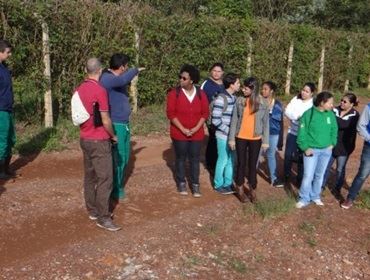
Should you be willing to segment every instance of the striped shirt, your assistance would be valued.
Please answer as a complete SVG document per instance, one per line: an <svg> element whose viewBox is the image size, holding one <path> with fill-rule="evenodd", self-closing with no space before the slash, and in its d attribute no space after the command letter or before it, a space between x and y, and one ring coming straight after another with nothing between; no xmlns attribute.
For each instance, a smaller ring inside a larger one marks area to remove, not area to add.
<svg viewBox="0 0 370 280"><path fill-rule="evenodd" d="M222 139L227 140L229 132L232 114L236 99L235 96L231 95L226 91L223 93L226 96L228 101L228 105L225 112L223 112L224 104L224 98L221 96L217 96L215 100L214 99L214 104L212 114L212 123L216 128L216 137Z"/></svg>

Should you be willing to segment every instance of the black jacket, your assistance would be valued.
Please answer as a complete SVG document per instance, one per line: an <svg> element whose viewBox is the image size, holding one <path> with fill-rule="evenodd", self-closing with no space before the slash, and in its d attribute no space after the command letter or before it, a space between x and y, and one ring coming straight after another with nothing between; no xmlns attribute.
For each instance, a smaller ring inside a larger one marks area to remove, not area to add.
<svg viewBox="0 0 370 280"><path fill-rule="evenodd" d="M357 132L356 131L356 127L359 117L359 112L352 108L348 113L341 117L340 116L341 109L339 105L338 107L334 108L333 110L336 117L337 122L338 126L338 138L337 143L333 150L333 157L342 156L349 156L353 152L355 148L356 136Z"/></svg>

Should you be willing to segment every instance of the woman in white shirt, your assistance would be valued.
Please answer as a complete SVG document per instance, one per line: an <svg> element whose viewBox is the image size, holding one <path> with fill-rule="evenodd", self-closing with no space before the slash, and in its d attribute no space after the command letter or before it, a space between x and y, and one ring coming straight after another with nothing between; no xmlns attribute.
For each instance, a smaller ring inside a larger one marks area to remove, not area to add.
<svg viewBox="0 0 370 280"><path fill-rule="evenodd" d="M303 163L301 153L298 148L297 143L297 137L299 125L299 120L305 111L309 109L313 106L313 95L316 89L315 84L308 81L304 86L300 93L291 100L287 106L285 112L286 117L290 120L290 123L286 140L284 160L284 167L285 183L289 183L288 182L291 176L292 163L295 162L297 163L297 183L299 187L303 174Z"/></svg>

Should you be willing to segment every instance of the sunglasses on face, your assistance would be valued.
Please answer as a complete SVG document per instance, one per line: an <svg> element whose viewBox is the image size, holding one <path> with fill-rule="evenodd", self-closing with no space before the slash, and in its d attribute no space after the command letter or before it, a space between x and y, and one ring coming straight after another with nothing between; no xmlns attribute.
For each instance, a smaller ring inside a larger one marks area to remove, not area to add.
<svg viewBox="0 0 370 280"><path fill-rule="evenodd" d="M349 102L343 99L339 100L344 103L349 103Z"/></svg>
<svg viewBox="0 0 370 280"><path fill-rule="evenodd" d="M183 76L179 75L178 78L184 81L188 80L189 79Z"/></svg>

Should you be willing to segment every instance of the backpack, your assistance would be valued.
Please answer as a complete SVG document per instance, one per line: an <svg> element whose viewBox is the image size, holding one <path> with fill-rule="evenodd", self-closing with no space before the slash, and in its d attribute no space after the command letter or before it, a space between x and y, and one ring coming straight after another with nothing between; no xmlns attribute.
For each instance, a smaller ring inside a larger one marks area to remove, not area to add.
<svg viewBox="0 0 370 280"><path fill-rule="evenodd" d="M75 91L72 97L71 102L71 111L72 121L75 126L78 126L84 123L90 118L90 114L86 111L86 109L83 104L77 91Z"/></svg>
<svg viewBox="0 0 370 280"><path fill-rule="evenodd" d="M222 111L222 113L225 113L227 109L228 103L227 97L224 93L218 92L213 96L213 97L210 103L209 104L209 114L208 118L206 122L207 125L210 126L212 125L212 114L214 107L215 101L218 96L221 96L223 99L224 103Z"/></svg>

